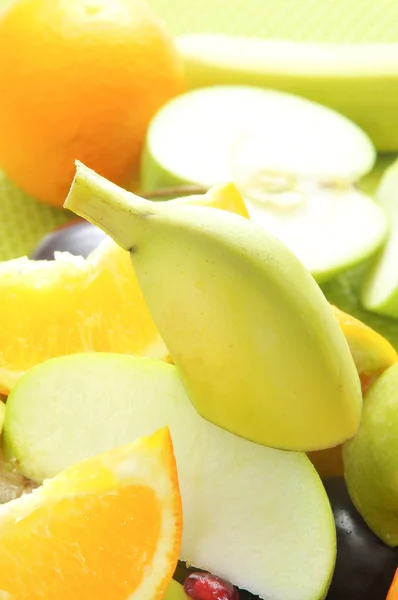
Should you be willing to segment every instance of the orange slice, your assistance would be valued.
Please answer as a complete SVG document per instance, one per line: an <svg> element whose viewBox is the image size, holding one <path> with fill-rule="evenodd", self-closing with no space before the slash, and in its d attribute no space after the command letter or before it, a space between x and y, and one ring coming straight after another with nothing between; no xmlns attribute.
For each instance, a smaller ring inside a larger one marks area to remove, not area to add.
<svg viewBox="0 0 398 600"><path fill-rule="evenodd" d="M358 371L361 380L363 393L365 393L372 383L390 366L398 361L398 356L393 346L382 336L359 320L333 306L332 307L333 311L345 336Z"/></svg>
<svg viewBox="0 0 398 600"><path fill-rule="evenodd" d="M386 600L398 600L398 570L397 568L394 579L391 586Z"/></svg>
<svg viewBox="0 0 398 600"><path fill-rule="evenodd" d="M143 297L134 273L129 254L109 239L102 243L86 260L66 253L59 253L55 261L32 261L25 257L0 263L0 391L7 394L22 374L31 367L48 359L58 356L91 351L120 353L169 360L168 352L156 328ZM215 207L248 217L242 197L232 184L218 185L202 196L193 196L173 201Z"/></svg>
<svg viewBox="0 0 398 600"><path fill-rule="evenodd" d="M0 507L0 598L10 600L118 600L159 600L163 598L176 566L181 543L182 517L176 467L170 435L166 428L147 438L143 438L136 443L112 450L71 467L30 494Z"/></svg>

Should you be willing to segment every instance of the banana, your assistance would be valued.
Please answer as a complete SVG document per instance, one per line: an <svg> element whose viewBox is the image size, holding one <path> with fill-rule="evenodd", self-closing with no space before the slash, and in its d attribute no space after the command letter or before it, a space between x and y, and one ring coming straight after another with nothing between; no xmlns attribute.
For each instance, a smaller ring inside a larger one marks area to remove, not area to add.
<svg viewBox="0 0 398 600"><path fill-rule="evenodd" d="M360 383L347 343L330 306L312 277L295 256L277 239L246 218L217 209L183 204L151 202L119 188L78 162L77 173L64 206L101 228L130 253L137 277L158 329L168 348L189 396L197 410L204 418L229 431L254 442L275 448L302 451L316 450L334 446L354 436L359 426L362 407Z"/></svg>
<svg viewBox="0 0 398 600"><path fill-rule="evenodd" d="M334 109L355 122L368 134L379 152L394 152L398 150L398 112L395 107L398 94L398 44L338 44L282 41L217 34L190 34L176 37L175 43L184 61L189 87L194 88L218 84L242 84L266 87L299 95Z"/></svg>

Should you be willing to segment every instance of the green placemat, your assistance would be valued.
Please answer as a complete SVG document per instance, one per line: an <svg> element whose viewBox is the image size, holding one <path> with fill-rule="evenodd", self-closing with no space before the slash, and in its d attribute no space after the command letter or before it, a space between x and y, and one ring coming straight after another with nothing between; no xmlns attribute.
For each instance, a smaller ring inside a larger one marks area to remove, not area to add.
<svg viewBox="0 0 398 600"><path fill-rule="evenodd" d="M173 35L192 32L214 32L260 36L275 39L303 40L337 42L398 42L398 0L148 0L164 21ZM0 261L30 253L42 236L70 218L65 212L44 206L23 194L0 173ZM10 0L0 0L1 5Z"/></svg>

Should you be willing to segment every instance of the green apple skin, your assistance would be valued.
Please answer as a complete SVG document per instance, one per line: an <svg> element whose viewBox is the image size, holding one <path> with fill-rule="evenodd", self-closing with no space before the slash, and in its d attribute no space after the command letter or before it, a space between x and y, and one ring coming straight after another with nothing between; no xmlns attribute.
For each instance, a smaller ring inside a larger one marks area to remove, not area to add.
<svg viewBox="0 0 398 600"><path fill-rule="evenodd" d="M189 600L185 593L182 585L173 578L170 582L165 594L162 600Z"/></svg>
<svg viewBox="0 0 398 600"><path fill-rule="evenodd" d="M0 399L0 435L1 435L3 428L5 418L6 406Z"/></svg>
<svg viewBox="0 0 398 600"><path fill-rule="evenodd" d="M365 396L362 419L359 431L354 439L343 445L343 458L345 478L352 501L370 528L383 542L392 547L398 546L398 362L387 369L376 381Z"/></svg>
<svg viewBox="0 0 398 600"><path fill-rule="evenodd" d="M275 450L246 441L215 426L199 416L186 395L175 367L164 362L123 355L89 353L52 359L31 369L19 381L8 398L4 436L5 455L27 476L39 482L58 473L71 464L132 441L168 425L170 430L177 464L183 508L184 524L180 560L229 580L234 584L267 600L318 600L325 597L333 574L336 555L336 533L330 503L318 475L305 454Z"/></svg>
<svg viewBox="0 0 398 600"><path fill-rule="evenodd" d="M252 85L296 94L334 109L358 124L370 136L379 152L396 152L398 148L398 113L395 108L398 95L398 77L397 44L334 44L264 40L245 37L208 34L189 34L176 37L177 47L183 58L190 89L218 84L233 84ZM377 103L373 100L377 94Z"/></svg>

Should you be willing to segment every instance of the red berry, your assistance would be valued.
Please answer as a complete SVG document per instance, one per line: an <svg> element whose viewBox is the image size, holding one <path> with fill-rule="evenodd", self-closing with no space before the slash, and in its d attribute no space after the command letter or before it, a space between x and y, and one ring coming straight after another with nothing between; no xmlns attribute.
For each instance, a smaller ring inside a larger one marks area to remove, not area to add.
<svg viewBox="0 0 398 600"><path fill-rule="evenodd" d="M184 580L184 592L193 600L239 600L239 595L238 591L231 583L216 576L206 573L192 573Z"/></svg>

